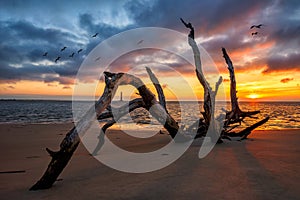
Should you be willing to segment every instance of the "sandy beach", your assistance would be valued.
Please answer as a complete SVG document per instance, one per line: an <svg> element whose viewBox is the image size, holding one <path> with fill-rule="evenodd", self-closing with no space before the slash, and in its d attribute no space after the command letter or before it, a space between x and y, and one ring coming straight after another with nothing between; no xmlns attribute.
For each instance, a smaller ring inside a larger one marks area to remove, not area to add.
<svg viewBox="0 0 300 200"><path fill-rule="evenodd" d="M0 195L1 199L299 199L300 177L299 169L300 163L300 130L260 131L254 131L248 140L240 142L236 141L228 141L215 147L211 153L203 159L198 158L199 145L196 141L180 159L167 167L157 171L141 174L134 174L119 172L104 165L92 157L81 144L76 151L71 161L60 176L59 179L51 189L38 191L27 191L30 187L40 178L48 164L50 159L45 150L46 147L57 150L64 135L72 126L72 124L41 124L37 125L3 124L0 127L0 159ZM135 152L149 151L161 147L171 139L165 134L158 134L149 140L133 139L117 131L108 132L110 138L123 148ZM19 171L19 173L4 173L8 171Z"/></svg>

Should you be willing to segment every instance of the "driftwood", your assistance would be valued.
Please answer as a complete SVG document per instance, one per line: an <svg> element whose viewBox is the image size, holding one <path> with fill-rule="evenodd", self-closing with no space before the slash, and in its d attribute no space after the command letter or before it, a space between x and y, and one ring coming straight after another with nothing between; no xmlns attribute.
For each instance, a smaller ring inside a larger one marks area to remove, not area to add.
<svg viewBox="0 0 300 200"><path fill-rule="evenodd" d="M231 111L227 113L226 112L227 117L227 121L226 125L228 125L231 123L241 122L245 117L250 117L259 113L260 113L260 111L256 111L246 112L242 111L239 107L237 95L235 74L234 72L234 68L231 60L228 54L227 53L225 48L222 48L223 56L228 66L228 70L230 75L230 89L231 107Z"/></svg>
<svg viewBox="0 0 300 200"><path fill-rule="evenodd" d="M214 115L215 111L215 98L218 91L219 87L222 82L222 77L220 76L218 81L216 82L215 86L215 90L213 91L205 77L203 73L201 60L200 53L199 49L194 39L194 29L191 23L186 23L181 17L180 19L185 26L190 29L190 32L188 36L188 42L192 49L194 57L194 60L196 68L196 74L198 79L204 90L204 102L203 106L204 112L201 112L204 118L203 122L202 120L197 120L196 124L199 128L197 132L196 138L201 137L206 135L209 130L211 132L213 137L213 141L216 141L221 142L218 135L216 134L219 132L218 127L220 127L218 121L216 120Z"/></svg>
<svg viewBox="0 0 300 200"><path fill-rule="evenodd" d="M80 143L80 139L79 135L83 135L91 126L94 121L111 118L102 128L103 134L99 134L99 144L96 148L93 154L97 152L101 146L102 136L106 130L118 121L121 117L138 108L145 108L161 123L175 141L185 141L190 138L184 135L178 135L179 125L172 117L167 110L165 98L163 90L156 77L152 72L150 68L146 68L149 76L157 91L159 101L156 100L155 96L145 85L139 78L129 74L123 73L115 73L105 72L105 86L103 94L95 104L66 135L60 145L60 151L53 151L47 148L46 149L51 157L51 160L45 172L38 182L29 189L32 190L46 189L51 187L65 167L71 158L74 152ZM204 119L199 119L191 126L186 128L187 132L197 129L197 133L196 138L206 136L208 132L213 133L218 133L222 127L219 125L222 119L218 119L214 116L215 108L215 98L222 80L221 76L215 85L215 90L213 91L203 73L202 68L199 49L194 39L194 29L191 23L187 23L181 18L182 23L191 30L188 36L188 42L193 51L197 77L204 90L204 102L203 106L204 110L202 114ZM222 138L229 138L233 136L238 136L245 140L252 130L268 121L268 117L237 133L230 131L239 125L228 126L231 124L240 123L246 117L251 117L260 111L247 112L243 112L239 107L236 95L236 84L233 65L224 47L222 51L229 70L231 83L231 111L227 112L222 134ZM112 108L110 105L112 100L119 85L131 85L135 87L141 97L130 101L129 105L125 105L119 108ZM211 135L213 141L222 141L218 134Z"/></svg>
<svg viewBox="0 0 300 200"><path fill-rule="evenodd" d="M39 181L30 188L30 190L34 190L45 189L50 188L56 180L59 175L65 167L71 158L73 154L80 142L79 133L85 133L91 125L93 121L95 115L95 111L98 116L103 112L110 103L112 99L115 92L115 86L122 75L119 74L113 77L110 77L105 74L105 80L106 86L102 95L96 103L95 108L91 107L81 120L68 132L63 140L60 145L60 150L55 152L47 148L46 149L49 154L52 158L44 174Z"/></svg>
<svg viewBox="0 0 300 200"><path fill-rule="evenodd" d="M102 113L98 118L99 121L103 120L101 119L114 118L109 121L102 127L102 131L105 133L108 128L115 124L118 120L129 112L129 113L138 108L146 108L144 101L140 98L138 98L130 101L128 105L126 104L117 109L109 107L108 112ZM150 68L146 67L146 70L152 82L155 87L157 92L160 105L164 108L167 113L168 113L168 111L166 107L166 103L164 93L162 88L157 78L154 74Z"/></svg>
<svg viewBox="0 0 300 200"><path fill-rule="evenodd" d="M131 100L128 104L126 104L124 105L119 108L110 108L109 112L103 113L97 118L100 121L104 119L111 118L113 119L109 121L102 127L102 131L105 133L107 129L117 122L117 121L130 112L138 108L145 108L145 104L142 98L139 98Z"/></svg>
<svg viewBox="0 0 300 200"><path fill-rule="evenodd" d="M96 103L94 107L90 108L88 112L84 116L67 134L60 145L60 150L56 152L46 148L47 151L52 158L44 174L39 181L30 188L30 190L37 190L50 188L69 161L80 142L80 138L79 136L88 130L94 120L102 118L101 114L110 104L119 85L131 85L137 88L142 98L132 101L131 105L131 109L142 107L146 108L158 121L162 123L172 138L175 138L179 128L177 123L156 100L154 95L144 84L140 79L132 75L122 73L114 74L116 73L105 72L105 86L103 94ZM116 119L106 124L105 130L114 123ZM120 114L124 113L124 111L120 110ZM108 116L112 114L104 114ZM111 108L107 109L111 111ZM117 117L123 116L121 115Z"/></svg>
<svg viewBox="0 0 300 200"><path fill-rule="evenodd" d="M215 86L215 91L213 91L206 79L203 73L202 68L200 56L200 52L196 43L194 39L194 29L191 23L187 23L180 17L181 22L185 25L185 27L190 29L190 32L188 36L188 42L191 47L193 51L196 68L196 75L204 90L204 113L202 113L204 120L199 119L199 120L195 122L191 128L193 128L198 125L198 133L195 138L202 137L207 135L208 128L211 127L211 131L216 133L221 130L218 129L219 125L220 125L219 120L216 120L214 115L215 109L215 98L219 87L222 82L222 78L221 76ZM236 123L242 124L241 123L246 117L255 118L252 116L261 112L257 111L244 112L239 108L238 99L236 95L237 92L236 87L236 82L233 64L225 49L226 48L222 48L223 56L228 66L230 77L230 87L231 107L231 111L226 112L225 120L221 136L218 140L219 143L222 142L221 138L232 140L229 138L233 136L238 136L244 139L250 134L252 130L263 124L267 122L269 118L268 116L262 120L243 130L237 133L231 131L240 125L233 125ZM231 126L229 125L234 124Z"/></svg>
<svg viewBox="0 0 300 200"><path fill-rule="evenodd" d="M223 57L224 57L226 64L227 62L228 69L230 76L230 89L231 107L231 111L227 112L226 115L226 119L224 125L224 130L222 133L222 137L224 137L228 139L227 136L234 137L242 137L242 139L246 139L247 137L251 132L253 130L259 126L265 123L269 120L268 116L265 118L249 127L248 127L241 131L237 133L233 132L230 131L239 126L235 125L231 126L228 125L236 123L242 124L241 123L246 117L255 118L252 116L261 112L259 111L250 111L246 112L242 111L239 107L237 95L235 74L234 72L234 68L231 60L228 54L227 53L225 48L222 48Z"/></svg>

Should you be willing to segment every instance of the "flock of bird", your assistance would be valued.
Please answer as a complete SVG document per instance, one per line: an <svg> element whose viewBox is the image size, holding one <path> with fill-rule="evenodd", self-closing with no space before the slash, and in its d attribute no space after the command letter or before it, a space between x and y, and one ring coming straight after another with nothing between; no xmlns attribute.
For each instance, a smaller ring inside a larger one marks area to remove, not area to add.
<svg viewBox="0 0 300 200"><path fill-rule="evenodd" d="M54 61L56 64L61 58L61 56L57 56L55 60ZM66 50L68 48L65 46L59 50L61 51L59 52L62 52ZM71 58L73 58L75 54L75 52L73 52L68 56ZM95 34L90 37L93 37L94 38L98 36L99 33L95 33ZM83 51L83 49L79 49L77 52L77 54L78 54ZM48 56L48 52L46 52L42 55L45 57ZM101 58L99 57L95 60L99 60Z"/></svg>
<svg viewBox="0 0 300 200"><path fill-rule="evenodd" d="M253 28L259 29L263 26L265 25L262 24L258 24L260 25L253 25L249 28L251 29L255 29ZM252 32L251 35L253 36L258 34L257 30L256 32Z"/></svg>
<svg viewBox="0 0 300 200"><path fill-rule="evenodd" d="M265 25L261 24L258 24L260 25L253 25L249 28L251 29L255 29L254 28L258 29L262 29L260 28ZM68 48L65 46L59 50L61 51L59 52L62 52L66 50ZM57 57L54 62L57 63L61 58L62 57L58 56ZM68 56L71 58L73 58L75 54L75 52L73 52ZM251 33L252 36L256 35L259 33L256 31ZM145 41L143 40L139 40L141 41L137 42L137 45L139 45ZM95 33L95 34L90 37L93 37L94 38L98 36L99 33ZM83 51L83 49L79 49L77 52L77 54L78 54ZM42 55L45 57L48 56L48 52L46 52ZM96 61L100 60L101 57L98 57L94 60Z"/></svg>

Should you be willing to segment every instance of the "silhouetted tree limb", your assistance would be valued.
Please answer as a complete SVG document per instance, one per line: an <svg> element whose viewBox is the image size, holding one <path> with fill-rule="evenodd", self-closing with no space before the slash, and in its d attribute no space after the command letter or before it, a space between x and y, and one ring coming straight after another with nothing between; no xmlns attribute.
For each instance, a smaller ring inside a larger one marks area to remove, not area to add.
<svg viewBox="0 0 300 200"><path fill-rule="evenodd" d="M117 122L120 119L127 114L138 108L145 108L145 106L144 102L142 98L138 98L130 101L129 104L126 104L122 106L119 108L112 108L111 112L103 113L104 115L101 114L98 118L99 121L101 121L101 119L112 118L112 120L108 121L104 126L103 124L102 131L105 133L107 129Z"/></svg>
<svg viewBox="0 0 300 200"><path fill-rule="evenodd" d="M190 22L188 23L187 23L181 18L180 17L181 22L185 25L185 27L190 29L190 32L188 36L189 37L194 40L194 28Z"/></svg>
<svg viewBox="0 0 300 200"><path fill-rule="evenodd" d="M236 82L234 68L231 60L228 54L227 53L225 48L222 48L223 56L227 64L230 76L230 89L231 107L231 111L227 112L226 114L226 118L224 126L225 130L222 134L224 136L238 136L244 138L246 138L251 132L253 130L264 123L268 121L269 117L267 117L251 126L246 128L238 133L230 132L232 130L237 127L236 125L232 127L228 126L231 124L237 123L241 123L246 117L254 118L256 118L252 116L261 112L259 111L253 111L245 112L243 111L239 108L238 99L236 95L237 92L236 87Z"/></svg>
<svg viewBox="0 0 300 200"><path fill-rule="evenodd" d="M231 112L230 110L227 114L227 120L225 124L226 125L228 125L232 123L240 122L246 117L250 117L253 115L260 113L260 111L256 111L246 112L243 111L239 108L238 99L236 95L237 92L236 87L236 82L234 68L231 60L228 54L227 53L225 48L222 48L223 56L225 60L226 64L227 63L230 76L230 88L231 108Z"/></svg>
<svg viewBox="0 0 300 200"><path fill-rule="evenodd" d="M166 111L159 103L156 99L154 94L148 89L140 79L132 75L128 74L123 74L121 79L119 85L131 85L137 88L139 93L141 96L145 104L145 108L150 112L152 116L156 118L160 123L164 125L164 127L169 133L172 138L175 138L179 128L177 123ZM112 76L114 75L114 73L106 72Z"/></svg>
<svg viewBox="0 0 300 200"><path fill-rule="evenodd" d="M236 134L242 135L242 139L241 137L242 141L243 139L247 139L248 135L251 134L251 131L267 122L269 120L269 116L267 116L267 117L252 125L251 126L244 129L238 133Z"/></svg>
<svg viewBox="0 0 300 200"><path fill-rule="evenodd" d="M156 100L154 95L144 84L140 79L132 75L121 73L117 73L104 72L105 78L105 86L103 94L95 104L95 107L91 107L85 115L79 121L76 126L71 129L60 144L60 151L55 152L47 148L47 151L52 158L44 174L39 181L30 188L30 190L49 189L70 160L80 141L79 135L83 135L89 128L94 121L100 118L101 114L110 104L119 85L131 85L137 88L142 98L134 101L131 105L131 110L142 106L148 110L158 121L162 123L173 139L176 135L179 128L176 122ZM105 130L115 122L115 119L104 126ZM120 110L121 114L123 114L124 110Z"/></svg>
<svg viewBox="0 0 300 200"><path fill-rule="evenodd" d="M128 105L126 104L122 106L119 108L114 108L110 107L109 111L101 114L98 118L98 120L109 118L113 118L113 119L106 123L102 128L104 134L106 130L118 121L118 120L129 112L131 112L136 109L139 108L145 108L145 104L141 98L136 98L138 99L131 100ZM163 107L166 111L168 113L166 106L166 103L164 93L162 88L157 78L149 67L146 67L146 70L152 82L156 89L158 95L159 101L159 102Z"/></svg>
<svg viewBox="0 0 300 200"><path fill-rule="evenodd" d="M166 111L168 113L166 106L166 103L164 93L162 88L157 78L153 73L149 67L146 67L146 70L153 84L154 85L158 95L159 102L163 107Z"/></svg>
<svg viewBox="0 0 300 200"><path fill-rule="evenodd" d="M117 74L114 76L108 76L107 77L105 73L105 81L106 85L104 91L102 95L96 103L95 107L91 107L88 111L79 121L76 126L75 126L68 132L63 140L60 145L60 151L55 152L47 148L47 152L49 153L52 158L45 172L38 182L29 189L34 190L45 189L50 188L56 180L59 175L63 170L71 158L73 154L80 142L80 136L79 138L80 133L86 132L94 121L95 117L99 116L106 108L110 103L116 90L115 87L118 83L118 80L121 78L122 74Z"/></svg>
<svg viewBox="0 0 300 200"><path fill-rule="evenodd" d="M219 87L222 82L222 77L220 77L215 86L215 91L213 91L205 77L203 73L201 60L200 53L199 49L194 39L194 29L191 23L187 23L181 18L180 18L182 22L186 27L190 29L190 32L188 36L188 42L192 49L194 57L194 60L196 68L196 74L198 79L204 90L204 106L203 104L204 111L202 114L204 118L204 122L206 126L200 126L198 127L203 127L203 132L207 132L207 131L210 126L210 124L213 129L217 128L217 124L215 123L219 123L215 120L214 111L215 113L215 98ZM204 135L206 134L200 132L200 134L198 130L198 135ZM199 123L202 121L198 121Z"/></svg>

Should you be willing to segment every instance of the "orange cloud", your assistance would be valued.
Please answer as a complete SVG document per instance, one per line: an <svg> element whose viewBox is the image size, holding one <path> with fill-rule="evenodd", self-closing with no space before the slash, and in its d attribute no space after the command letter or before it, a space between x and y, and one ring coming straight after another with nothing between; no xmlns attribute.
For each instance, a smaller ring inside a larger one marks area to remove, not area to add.
<svg viewBox="0 0 300 200"><path fill-rule="evenodd" d="M287 83L293 80L293 78L283 78L285 79L281 79L280 82L283 83Z"/></svg>

